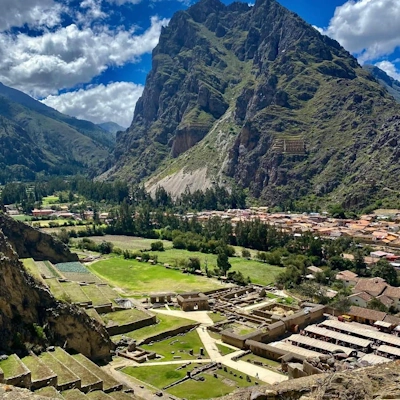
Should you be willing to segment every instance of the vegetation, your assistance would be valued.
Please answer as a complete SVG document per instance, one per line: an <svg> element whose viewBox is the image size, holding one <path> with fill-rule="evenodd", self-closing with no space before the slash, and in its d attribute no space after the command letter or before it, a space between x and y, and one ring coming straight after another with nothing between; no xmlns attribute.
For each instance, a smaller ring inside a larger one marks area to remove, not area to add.
<svg viewBox="0 0 400 400"><path fill-rule="evenodd" d="M160 361L172 361L176 355L179 359L188 360L195 360L200 354L200 348L203 348L204 346L196 330L192 330L184 335L171 338L161 341L153 343L150 345L141 345L145 349L155 352L163 357ZM207 352L205 352L203 358L208 358ZM193 350L193 355L190 355L190 350Z"/></svg>

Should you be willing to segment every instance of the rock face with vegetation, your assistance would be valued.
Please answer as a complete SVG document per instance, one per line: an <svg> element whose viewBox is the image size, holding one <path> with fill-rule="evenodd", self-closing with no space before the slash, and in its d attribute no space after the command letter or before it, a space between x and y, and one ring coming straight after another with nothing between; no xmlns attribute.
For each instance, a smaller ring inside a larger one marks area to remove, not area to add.
<svg viewBox="0 0 400 400"><path fill-rule="evenodd" d="M39 174L52 175L65 175L83 172L90 172L94 174L99 171L100 165L107 156L114 143L114 137L91 122L78 119L62 114L25 94L0 83L0 183L16 180L34 180Z"/></svg>
<svg viewBox="0 0 400 400"><path fill-rule="evenodd" d="M400 107L370 73L362 68L352 56L335 41L321 34L295 14L287 10L274 0L258 0L253 7L238 2L225 7L219 0L201 0L187 10L175 13L168 27L162 29L159 43L153 52L153 64L142 96L137 103L131 128L118 134L113 166L102 177L123 177L135 182L151 175L150 186L154 187L160 182L172 182L168 189L182 191L186 188L177 188L173 176L193 176L207 168L207 177L203 183L205 187L217 182L224 184L235 183L249 189L251 194L274 204L287 204L299 198L311 203L333 202L356 208L370 204L380 197L394 198L397 194L396 170L400 167L397 140L400 126ZM182 178L186 185L195 183Z"/></svg>
<svg viewBox="0 0 400 400"><path fill-rule="evenodd" d="M335 399L358 400L373 400L396 399L400 398L400 365L398 361L387 364L383 364L372 367L363 368L352 371L346 371L328 374L313 375L308 377L290 380L279 384L241 390L231 395L219 399L222 400L326 400Z"/></svg>
<svg viewBox="0 0 400 400"><path fill-rule="evenodd" d="M65 244L51 236L31 227L24 223L13 219L5 214L0 212L0 228L13 248L20 258L33 258L36 260L48 260L54 263L73 261L77 261L78 257L75 253L71 253L69 249Z"/></svg>
<svg viewBox="0 0 400 400"><path fill-rule="evenodd" d="M16 253L4 233L0 229L0 352L25 352L30 349L40 350L50 345L58 345L81 353L93 359L109 357L113 345L105 328L77 307L57 301L51 294L48 289L26 272ZM44 258L44 252L54 245L58 246L49 238L41 237L38 244L39 251L30 247L22 250L30 253L23 255L30 257L40 254L40 259ZM56 261L68 261L74 259L63 247L54 247L50 258L60 250ZM13 234L7 219L2 218L0 225L9 234ZM43 246L39 243L48 243Z"/></svg>
<svg viewBox="0 0 400 400"><path fill-rule="evenodd" d="M364 69L371 73L378 81L381 85L385 87L388 91L396 100L400 102L400 82L391 77L384 71L376 66L372 65L364 65Z"/></svg>

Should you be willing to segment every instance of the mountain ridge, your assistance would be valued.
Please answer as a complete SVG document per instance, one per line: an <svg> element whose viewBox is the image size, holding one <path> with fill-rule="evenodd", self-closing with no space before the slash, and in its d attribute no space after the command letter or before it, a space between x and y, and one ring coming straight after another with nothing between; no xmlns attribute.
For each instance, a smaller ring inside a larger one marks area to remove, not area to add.
<svg viewBox="0 0 400 400"><path fill-rule="evenodd" d="M12 180L34 180L37 174L52 175L68 175L78 173L89 173L94 174L101 169L101 165L108 156L113 144L112 136L88 121L80 120L64 115L19 91L0 84L0 164L1 168L0 179L2 183Z"/></svg>
<svg viewBox="0 0 400 400"><path fill-rule="evenodd" d="M337 202L357 208L371 204L384 194L393 196L397 187L392 175L399 169L396 149L399 106L368 72L362 69L355 58L334 40L322 35L297 15L287 10L274 0L258 0L252 8L243 2L226 6L217 0L201 0L187 10L176 13L161 33L159 43L153 51L153 63L142 96L137 103L131 127L127 131L118 133L113 166L102 178L125 178L132 181L148 180L150 190L166 179L175 180L171 187L186 190L177 181L193 185L200 170L207 169L206 186L215 183L237 184L249 190L250 194L269 204L290 206L290 202L301 201L310 204ZM180 179L192 175L193 179Z"/></svg>

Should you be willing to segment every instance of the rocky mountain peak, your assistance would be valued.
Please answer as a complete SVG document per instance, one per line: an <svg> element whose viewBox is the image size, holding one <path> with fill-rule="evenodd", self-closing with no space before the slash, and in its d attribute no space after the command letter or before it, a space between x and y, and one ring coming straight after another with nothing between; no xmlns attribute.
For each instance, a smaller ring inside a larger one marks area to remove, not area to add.
<svg viewBox="0 0 400 400"><path fill-rule="evenodd" d="M365 202L365 182L377 182L379 175L376 167L384 154L385 170L395 170L399 162L394 148L386 140L395 130L393 117L400 112L399 107L387 93L338 42L320 34L317 30L274 0L258 0L253 8L242 2L226 6L217 0L201 0L186 11L178 12L162 32L158 46L153 50L153 64L142 96L137 103L131 127L117 137L115 164L109 174L138 182L153 174L152 185L162 181L167 175L172 183L176 174L192 175L206 167L206 184L233 182L249 189L251 194L273 204L317 197L327 201L333 199L355 207L373 201L379 193L375 186ZM382 187L397 190L392 174L388 174ZM178 178L171 188L183 191Z"/></svg>

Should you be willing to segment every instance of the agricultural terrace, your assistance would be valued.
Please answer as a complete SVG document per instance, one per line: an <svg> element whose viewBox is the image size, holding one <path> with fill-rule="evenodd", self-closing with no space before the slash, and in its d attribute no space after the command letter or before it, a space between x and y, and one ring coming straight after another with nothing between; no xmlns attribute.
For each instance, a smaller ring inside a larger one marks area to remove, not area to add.
<svg viewBox="0 0 400 400"><path fill-rule="evenodd" d="M252 259L249 260L240 256L242 248L235 247L237 257L230 257L229 260L232 266L231 271L241 272L245 277L249 276L252 282L256 284L266 285L273 284L280 273L284 271L284 268L265 263ZM206 264L209 270L217 267L217 255L172 248L172 242L163 240L165 251L159 252L150 252L158 256L158 262L162 264L167 263L173 266L179 265L183 261L187 260L192 257L200 258L201 267L204 271ZM91 237L89 238L97 243L104 241L112 242L116 248L124 250L139 251L137 250L149 251L152 243L159 240L153 239L148 239L118 235L116 236L110 235L103 236ZM253 258L257 252L253 250L249 250Z"/></svg>
<svg viewBox="0 0 400 400"><path fill-rule="evenodd" d="M182 383L167 390L167 392L180 398L185 398L189 400L196 400L219 397L229 394L238 388L251 386L255 384L255 380L251 379L251 382L247 382L242 373L230 368L226 371L222 368L217 371L205 372L199 375L204 378L204 382L190 379ZM125 367L122 371L140 381L156 387L160 389L185 377L188 371L193 370L194 366L178 370L176 365L162 365L158 366Z"/></svg>
<svg viewBox="0 0 400 400"><path fill-rule="evenodd" d="M146 350L155 352L157 355L161 355L163 357L160 361L172 361L177 356L183 360L195 360L200 354L200 348L205 348L196 330L193 330L183 335L180 335L161 341L153 343L150 345L142 345L141 347ZM208 358L208 354L205 350L203 358ZM190 354L190 350L193 350L193 355Z"/></svg>
<svg viewBox="0 0 400 400"><path fill-rule="evenodd" d="M55 267L59 272L64 277L69 280L77 282L96 283L103 283L97 276L92 274L85 266L78 262L68 262L66 263L60 263L55 265Z"/></svg>
<svg viewBox="0 0 400 400"><path fill-rule="evenodd" d="M161 292L167 290L179 293L193 291L207 291L224 287L219 281L200 276L185 274L178 270L168 269L160 265L151 265L151 264L134 260L126 260L121 257L113 257L108 259L96 262L87 267L89 270L113 286L122 288L130 292L131 295L145 295L152 292Z"/></svg>
<svg viewBox="0 0 400 400"><path fill-rule="evenodd" d="M137 309L128 309L130 310L117 311L100 315L106 325L123 325L141 320L149 317L149 314Z"/></svg>

